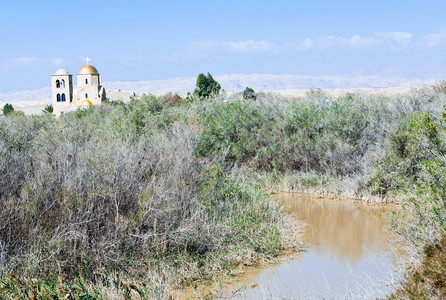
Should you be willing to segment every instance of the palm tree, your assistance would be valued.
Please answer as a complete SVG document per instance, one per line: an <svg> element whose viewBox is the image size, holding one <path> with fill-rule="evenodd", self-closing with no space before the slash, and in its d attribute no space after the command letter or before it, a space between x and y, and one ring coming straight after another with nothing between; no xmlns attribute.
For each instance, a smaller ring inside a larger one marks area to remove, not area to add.
<svg viewBox="0 0 446 300"><path fill-rule="evenodd" d="M49 104L50 105L46 105L44 109L42 111L45 113L49 113L49 114L53 113L53 105Z"/></svg>

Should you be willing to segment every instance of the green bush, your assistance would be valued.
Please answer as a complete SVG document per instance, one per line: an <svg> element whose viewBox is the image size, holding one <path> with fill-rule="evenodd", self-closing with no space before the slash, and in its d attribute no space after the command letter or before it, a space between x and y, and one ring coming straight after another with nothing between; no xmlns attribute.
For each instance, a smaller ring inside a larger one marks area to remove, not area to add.
<svg viewBox="0 0 446 300"><path fill-rule="evenodd" d="M258 159L257 155L262 152L268 157L272 148L274 148L273 141L274 133L276 133L276 124L274 124L274 119L269 116L269 110L265 107L256 107L241 101L237 101L226 104L215 103L205 111L202 117L203 127L203 133L200 137L197 148L199 154L203 156L223 156L228 163L235 164L242 164L251 162L252 159ZM256 167L270 169L274 166L268 163L265 165L260 165L264 160L260 162L256 162Z"/></svg>
<svg viewBox="0 0 446 300"><path fill-rule="evenodd" d="M446 150L445 146L446 96L432 89L422 89L405 96L381 97L352 94L332 100L322 90L311 90L305 99L288 99L258 92L257 101L240 100L238 95L228 97L224 104L218 96L207 101L196 101L200 95L189 96L184 104L176 96L162 97L145 95L128 103L116 102L65 114L58 120L47 114L28 116L14 113L9 118L0 118L0 235L0 253L5 253L2 273L24 274L50 280L48 274L63 275L69 278L84 277L94 286L95 282L103 282L101 262L111 271L126 274L136 280L149 277L159 281L155 293L164 293L162 274L168 274L169 285L211 276L215 271L231 267L237 256L254 252L257 256L274 255L284 242L284 236L279 229L285 219L269 197L261 193L259 184L249 184L257 175L266 173L278 187L280 178L293 178L292 187L308 186L317 188L344 180L361 181L360 191L384 196L405 192L410 194L407 207L411 209L411 217L399 218L409 223L399 228L417 240L434 241L445 231ZM243 169L252 173L249 181L243 176ZM177 269L185 270L181 275L173 275Z"/></svg>
<svg viewBox="0 0 446 300"><path fill-rule="evenodd" d="M444 131L438 123L433 121L428 113L415 113L399 123L394 131L389 133L384 145L387 154L380 158L377 164L376 170L365 181L365 187L370 188L373 193L384 195L390 191L394 191L405 190L420 181L420 176L424 161L429 161L440 155L444 155L446 148Z"/></svg>
<svg viewBox="0 0 446 300"><path fill-rule="evenodd" d="M199 140L198 151L202 156L216 155L224 156L229 163L240 165L244 164L259 170L296 171L317 172L321 174L346 175L362 172L363 167L361 161L369 150L369 146L373 146L381 135L380 128L374 128L376 124L375 117L380 114L377 109L367 105L364 101L348 99L340 99L333 101L322 100L317 102L298 100L292 101L285 104L277 102L266 102L262 99L255 103L239 101L232 101L226 104L214 103L202 113L203 127L203 133Z"/></svg>
<svg viewBox="0 0 446 300"><path fill-rule="evenodd" d="M14 112L14 108L13 108L12 104L6 103L3 108L3 114L4 116L8 116L10 114Z"/></svg>

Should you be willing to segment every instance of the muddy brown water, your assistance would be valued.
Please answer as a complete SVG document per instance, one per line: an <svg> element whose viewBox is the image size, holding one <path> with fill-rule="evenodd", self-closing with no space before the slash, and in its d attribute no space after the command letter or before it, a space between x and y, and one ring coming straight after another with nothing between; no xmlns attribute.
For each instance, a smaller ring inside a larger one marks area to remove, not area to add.
<svg viewBox="0 0 446 300"><path fill-rule="evenodd" d="M399 272L396 272L396 264L402 256L398 239L388 228L389 222L384 214L396 208L396 206L389 206L369 205L363 202L348 200L336 200L325 198L311 197L294 194L278 194L278 198L285 209L299 220L307 224L304 236L304 241L307 245L304 251L289 259L285 259L279 263L262 268L250 268L225 288L225 292L227 296L243 299L359 299L373 299L384 296L389 293L400 278Z"/></svg>

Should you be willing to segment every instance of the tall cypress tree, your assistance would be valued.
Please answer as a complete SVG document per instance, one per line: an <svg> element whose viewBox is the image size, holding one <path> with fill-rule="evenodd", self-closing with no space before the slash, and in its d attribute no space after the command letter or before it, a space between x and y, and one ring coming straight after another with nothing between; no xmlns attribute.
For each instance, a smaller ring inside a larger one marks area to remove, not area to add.
<svg viewBox="0 0 446 300"><path fill-rule="evenodd" d="M207 76L202 73L199 74L196 81L196 89L194 90L194 94L200 96L198 97L203 97L207 98L211 96L212 95L216 95L220 92L221 88L221 85L216 81L214 79L210 73L208 72Z"/></svg>

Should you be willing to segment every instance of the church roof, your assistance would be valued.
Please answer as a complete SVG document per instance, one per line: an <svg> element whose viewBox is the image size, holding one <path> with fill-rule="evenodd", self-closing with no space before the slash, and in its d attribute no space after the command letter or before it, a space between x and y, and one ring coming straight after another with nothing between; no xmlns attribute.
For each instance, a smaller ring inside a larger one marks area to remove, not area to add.
<svg viewBox="0 0 446 300"><path fill-rule="evenodd" d="M68 72L64 69L59 69L59 71L58 69L54 75L68 75Z"/></svg>
<svg viewBox="0 0 446 300"><path fill-rule="evenodd" d="M99 75L99 73L97 69L93 66L88 64L80 68L79 72L78 70L78 75Z"/></svg>

